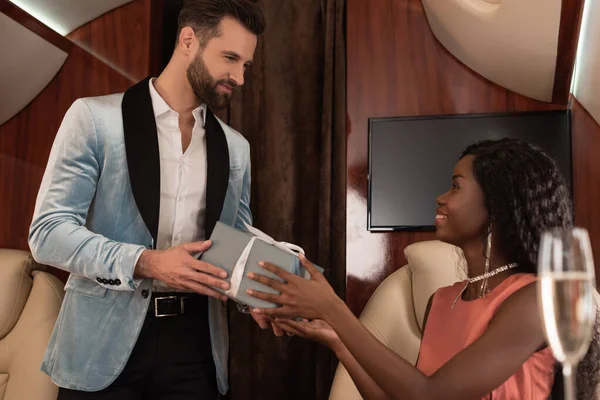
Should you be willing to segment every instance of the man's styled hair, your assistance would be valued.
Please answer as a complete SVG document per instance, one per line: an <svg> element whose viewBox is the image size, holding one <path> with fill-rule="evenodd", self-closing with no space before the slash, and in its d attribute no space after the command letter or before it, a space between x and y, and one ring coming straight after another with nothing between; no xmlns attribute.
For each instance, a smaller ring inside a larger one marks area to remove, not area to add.
<svg viewBox="0 0 600 400"><path fill-rule="evenodd" d="M262 34L266 27L266 19L262 7L254 1L248 0L185 0L178 17L178 24L177 39L183 28L188 26L192 28L195 32L200 41L202 47L206 46L209 40L220 35L219 25L222 19L227 16L231 17L238 21L251 32L258 36Z"/></svg>

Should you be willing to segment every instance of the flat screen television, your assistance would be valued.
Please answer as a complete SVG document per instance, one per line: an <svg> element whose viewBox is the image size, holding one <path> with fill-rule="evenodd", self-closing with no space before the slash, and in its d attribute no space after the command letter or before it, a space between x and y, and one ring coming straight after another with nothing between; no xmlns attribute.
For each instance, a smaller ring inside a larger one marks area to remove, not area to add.
<svg viewBox="0 0 600 400"><path fill-rule="evenodd" d="M369 118L368 181L368 230L373 231L408 230L422 231L435 230L434 223L437 196L447 191L451 184L451 178L454 167L465 147L478 141L508 137L522 139L540 147L555 159L572 192L572 177L570 115L568 110L501 114L469 114L415 117Z"/></svg>

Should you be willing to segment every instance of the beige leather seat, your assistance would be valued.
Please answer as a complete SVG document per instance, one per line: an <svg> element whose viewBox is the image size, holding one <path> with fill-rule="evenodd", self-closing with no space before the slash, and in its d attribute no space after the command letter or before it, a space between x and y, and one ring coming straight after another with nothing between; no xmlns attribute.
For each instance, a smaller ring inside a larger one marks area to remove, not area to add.
<svg viewBox="0 0 600 400"><path fill-rule="evenodd" d="M0 400L56 400L58 388L51 381L49 377L40 371L41 362L59 311L63 296L63 284L54 276L44 271L42 267L33 261L29 253L24 251L0 249Z"/></svg>
<svg viewBox="0 0 600 400"><path fill-rule="evenodd" d="M429 298L438 288L450 285L460 280L460 259L458 249L453 246L437 241L427 241L408 245L404 251L408 264L391 275L379 286L367 304L360 317L361 322L383 343L405 359L414 364L417 358L422 334L422 323ZM330 394L330 400L347 400L362 399L347 371L340 362L336 373Z"/></svg>
<svg viewBox="0 0 600 400"><path fill-rule="evenodd" d="M404 251L408 264L388 277L378 288L369 301L360 317L361 322L382 342L406 360L414 364L417 358L422 334L422 324L428 300L435 290L441 287L450 285L465 278L458 250L453 246L437 241L425 241L408 246ZM340 362L330 393L330 400L354 400L362 399L347 371ZM600 305L600 295L596 294L596 300Z"/></svg>

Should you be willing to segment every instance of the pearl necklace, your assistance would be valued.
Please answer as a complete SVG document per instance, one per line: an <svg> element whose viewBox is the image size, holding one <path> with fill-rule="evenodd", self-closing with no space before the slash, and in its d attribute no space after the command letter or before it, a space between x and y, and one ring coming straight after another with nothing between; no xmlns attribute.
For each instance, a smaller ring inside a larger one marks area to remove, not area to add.
<svg viewBox="0 0 600 400"><path fill-rule="evenodd" d="M474 283L491 277L510 269L518 267L518 263L510 263L488 272L477 276L472 278L469 278L465 284L464 288L461 291L458 296L453 303L452 308L454 308L458 300L463 294L467 288L470 283ZM482 293L480 297L481 299L485 293Z"/></svg>

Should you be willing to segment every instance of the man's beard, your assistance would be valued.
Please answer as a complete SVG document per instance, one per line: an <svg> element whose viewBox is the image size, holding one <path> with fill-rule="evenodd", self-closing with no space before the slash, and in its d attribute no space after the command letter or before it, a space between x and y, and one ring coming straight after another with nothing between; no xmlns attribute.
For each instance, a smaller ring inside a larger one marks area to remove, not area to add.
<svg viewBox="0 0 600 400"><path fill-rule="evenodd" d="M216 110L225 108L229 105L231 98L231 93L218 92L218 85L225 84L233 89L238 85L230 79L222 79L216 80L212 77L199 53L194 60L189 66L186 73L188 81L196 97L201 101L205 103L211 108Z"/></svg>

